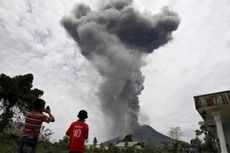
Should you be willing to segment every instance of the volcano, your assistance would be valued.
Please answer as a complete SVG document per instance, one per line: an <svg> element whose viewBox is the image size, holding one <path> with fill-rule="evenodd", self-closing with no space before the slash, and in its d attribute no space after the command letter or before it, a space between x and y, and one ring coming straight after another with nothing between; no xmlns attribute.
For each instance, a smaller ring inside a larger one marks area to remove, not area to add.
<svg viewBox="0 0 230 153"><path fill-rule="evenodd" d="M144 143L146 145L162 145L164 143L173 143L174 141L174 140L167 136L153 129L151 126L147 125L141 125L143 126L139 126L135 131L131 133L132 137L132 140L137 142ZM123 138L119 137L117 137L103 143L104 145L108 145L110 143L116 144L117 142L122 141Z"/></svg>
<svg viewBox="0 0 230 153"><path fill-rule="evenodd" d="M149 145L153 145L151 144L158 145L164 143L172 143L174 140L163 134L153 129L151 126L147 125L143 125L138 128L132 133L132 137L133 141L142 142Z"/></svg>

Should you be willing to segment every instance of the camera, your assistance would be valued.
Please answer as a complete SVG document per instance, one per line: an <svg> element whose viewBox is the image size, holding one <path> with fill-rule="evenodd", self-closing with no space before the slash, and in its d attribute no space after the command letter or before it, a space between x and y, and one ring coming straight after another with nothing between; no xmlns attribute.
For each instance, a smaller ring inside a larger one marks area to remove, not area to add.
<svg viewBox="0 0 230 153"><path fill-rule="evenodd" d="M47 105L46 110L50 110L50 107L48 106Z"/></svg>

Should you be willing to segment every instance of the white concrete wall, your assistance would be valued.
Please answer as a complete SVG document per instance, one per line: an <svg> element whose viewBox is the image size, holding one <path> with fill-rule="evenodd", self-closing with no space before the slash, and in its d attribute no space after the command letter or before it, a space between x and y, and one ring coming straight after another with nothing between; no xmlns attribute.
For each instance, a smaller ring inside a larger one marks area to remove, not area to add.
<svg viewBox="0 0 230 153"><path fill-rule="evenodd" d="M228 150L230 153L230 121L228 124L224 124L223 127L225 136L226 142L228 145Z"/></svg>

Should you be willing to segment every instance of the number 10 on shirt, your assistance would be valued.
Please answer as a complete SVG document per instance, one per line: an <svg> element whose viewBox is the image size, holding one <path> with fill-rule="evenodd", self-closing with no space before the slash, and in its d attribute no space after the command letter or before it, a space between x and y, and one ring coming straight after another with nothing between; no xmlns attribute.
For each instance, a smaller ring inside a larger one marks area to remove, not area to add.
<svg viewBox="0 0 230 153"><path fill-rule="evenodd" d="M80 137L81 135L81 129L76 129L75 128L73 137Z"/></svg>

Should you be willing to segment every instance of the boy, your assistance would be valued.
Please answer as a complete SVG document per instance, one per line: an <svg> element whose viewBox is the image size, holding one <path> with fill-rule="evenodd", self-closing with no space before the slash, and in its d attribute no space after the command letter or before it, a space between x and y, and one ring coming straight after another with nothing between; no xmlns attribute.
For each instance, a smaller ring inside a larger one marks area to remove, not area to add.
<svg viewBox="0 0 230 153"><path fill-rule="evenodd" d="M80 119L76 121L71 124L66 133L66 135L70 137L69 144L69 153L83 153L84 151L85 140L89 139L88 138L88 134L89 130L88 125L89 124L85 123L85 119L89 118L88 117L88 115L86 111L85 110L81 110L80 112L79 110L78 117Z"/></svg>
<svg viewBox="0 0 230 153"><path fill-rule="evenodd" d="M26 116L23 130L21 136L18 140L15 153L35 153L35 148L37 144L40 132L41 127L43 122L49 123L50 122L54 122L55 120L53 116L49 107L49 105L45 110L45 101L41 99L37 98L33 104L33 110L27 113ZM48 116L42 113L44 112L49 115Z"/></svg>

